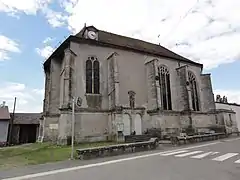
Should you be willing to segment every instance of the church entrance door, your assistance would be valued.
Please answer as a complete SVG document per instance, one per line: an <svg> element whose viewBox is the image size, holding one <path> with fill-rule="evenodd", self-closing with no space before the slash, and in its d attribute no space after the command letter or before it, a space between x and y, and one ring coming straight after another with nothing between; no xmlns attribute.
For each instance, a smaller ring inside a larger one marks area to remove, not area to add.
<svg viewBox="0 0 240 180"><path fill-rule="evenodd" d="M134 119L134 125L135 129L134 127L136 134L137 135L141 135L142 133L142 119L140 115L138 114L137 113Z"/></svg>
<svg viewBox="0 0 240 180"><path fill-rule="evenodd" d="M131 131L130 124L130 116L128 114L124 114L123 117L123 121L124 127L123 132L124 136L129 135L130 135Z"/></svg>

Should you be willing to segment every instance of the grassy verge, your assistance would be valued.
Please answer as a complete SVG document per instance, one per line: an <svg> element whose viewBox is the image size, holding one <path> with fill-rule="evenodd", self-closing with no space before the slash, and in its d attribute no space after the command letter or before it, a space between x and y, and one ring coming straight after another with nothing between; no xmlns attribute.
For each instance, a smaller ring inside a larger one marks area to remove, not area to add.
<svg viewBox="0 0 240 180"><path fill-rule="evenodd" d="M49 162L53 162L66 160L70 158L71 148L70 146L61 146L53 145L49 143L33 143L35 144L30 144L22 146L7 148L0 149L0 169L10 168L28 165L41 164L43 164ZM98 143L89 143L78 145L75 146L75 149L79 148L83 148L101 146L107 145L114 144L113 142L100 142Z"/></svg>

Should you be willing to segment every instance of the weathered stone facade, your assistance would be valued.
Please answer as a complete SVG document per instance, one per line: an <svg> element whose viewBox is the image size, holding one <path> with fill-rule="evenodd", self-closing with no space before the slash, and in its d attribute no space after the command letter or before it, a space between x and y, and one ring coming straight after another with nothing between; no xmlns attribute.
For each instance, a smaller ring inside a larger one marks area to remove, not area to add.
<svg viewBox="0 0 240 180"><path fill-rule="evenodd" d="M211 83L211 79L209 74L202 74L202 65L183 58L159 46L128 38L99 31L93 27L85 27L78 35L68 38L50 57L44 64L46 77L44 108L44 140L50 140L54 134L57 135L59 143L66 143L67 137L71 135L71 101L73 96L82 98L82 103L81 107L76 107L75 119L75 137L76 141L92 141L112 139L117 139L120 133L127 135L134 131L141 135L147 128L160 128L164 131L171 131L171 129L180 130L189 126L197 128L205 128L216 123L215 116L217 114L215 106ZM170 82L170 87L159 83L158 68L163 65L168 69ZM194 74L196 84L189 85L188 71ZM165 110L164 105L167 96L167 101L171 100L171 110ZM117 40L118 46L112 42L116 37L128 40L122 44ZM87 35L89 31L95 31L96 39L90 39ZM93 74L87 79L89 67L93 68ZM199 111L193 111L193 102L199 106ZM144 45L150 45L144 50L138 50ZM99 91L99 93L87 93L86 88L89 91ZM87 61L92 62L92 66L86 67ZM111 36L111 38L104 41L105 36ZM129 96L129 92L133 94L134 98ZM167 90L163 92L163 87ZM95 89L99 86L99 90Z"/></svg>

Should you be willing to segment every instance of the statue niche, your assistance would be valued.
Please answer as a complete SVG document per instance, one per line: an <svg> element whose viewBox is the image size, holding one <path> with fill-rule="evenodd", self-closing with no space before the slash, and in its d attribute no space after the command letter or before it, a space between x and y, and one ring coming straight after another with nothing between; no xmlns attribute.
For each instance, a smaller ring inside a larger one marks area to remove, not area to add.
<svg viewBox="0 0 240 180"><path fill-rule="evenodd" d="M137 94L133 91L128 91L129 99L129 105L132 110L135 106L135 94Z"/></svg>

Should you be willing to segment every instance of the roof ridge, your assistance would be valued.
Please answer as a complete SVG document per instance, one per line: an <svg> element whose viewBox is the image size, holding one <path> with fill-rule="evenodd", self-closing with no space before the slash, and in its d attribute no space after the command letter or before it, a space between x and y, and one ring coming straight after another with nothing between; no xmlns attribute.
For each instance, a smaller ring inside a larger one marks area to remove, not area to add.
<svg viewBox="0 0 240 180"><path fill-rule="evenodd" d="M103 30L97 30L99 31L110 34L117 36L123 37L124 38L128 38L134 40L143 42L149 44L153 45L158 46L161 48L163 48L163 49L172 53L178 56L181 56L182 58L186 58L185 59L196 63L195 61L188 59L187 58L183 56L178 54L179 53L176 53L169 49L165 47L160 44L158 44L144 40L135 38L128 36L114 33ZM90 26L93 27L95 26Z"/></svg>

